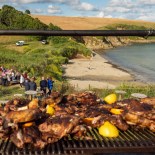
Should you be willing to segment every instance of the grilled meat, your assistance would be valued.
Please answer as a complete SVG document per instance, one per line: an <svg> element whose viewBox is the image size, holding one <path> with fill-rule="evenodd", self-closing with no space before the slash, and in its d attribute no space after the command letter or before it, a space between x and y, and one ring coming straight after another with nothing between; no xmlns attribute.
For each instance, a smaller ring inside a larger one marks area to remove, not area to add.
<svg viewBox="0 0 155 155"><path fill-rule="evenodd" d="M4 107L4 111L6 112L13 111L17 111L18 109L18 108L22 107L27 106L30 101L31 100L20 98L16 98L14 99L9 101Z"/></svg>
<svg viewBox="0 0 155 155"><path fill-rule="evenodd" d="M45 143L42 139L41 140L42 134L39 130L38 127L34 126L30 126L30 127L23 128L23 135L24 143L31 143L37 148L42 148L46 145L46 141Z"/></svg>
<svg viewBox="0 0 155 155"><path fill-rule="evenodd" d="M144 98L140 100L141 102L149 104L149 105L153 105L155 109L155 97L149 97L151 98L146 97L148 98Z"/></svg>
<svg viewBox="0 0 155 155"><path fill-rule="evenodd" d="M52 105L50 104L55 105L61 102L62 98L62 95L58 92L52 92L52 96L49 97L44 99L42 102L41 106L44 107L47 105Z"/></svg>
<svg viewBox="0 0 155 155"><path fill-rule="evenodd" d="M42 133L41 135L41 133L36 126L32 126L28 127L25 127L21 129L15 131L11 134L10 138L11 140L17 147L22 148L23 148L26 143L33 144L36 148L40 148L40 149L44 147L46 145L46 141L45 143L41 138Z"/></svg>
<svg viewBox="0 0 155 155"><path fill-rule="evenodd" d="M42 112L38 109L26 109L28 110L16 111L12 111L7 114L6 115L4 118L3 123L3 127L6 128L11 125L8 124L11 123L16 123L14 124L18 123L22 123L31 121L40 119L46 116L45 115L44 113L40 113Z"/></svg>
<svg viewBox="0 0 155 155"><path fill-rule="evenodd" d="M132 125L136 125L144 128L144 127L148 128L154 132L155 132L154 125L155 127L154 117L155 119L155 113L153 105L147 103L139 102L138 100L132 99L128 99L123 101L122 105L127 105L122 107L124 111L122 117L123 115L123 119L129 124Z"/></svg>
<svg viewBox="0 0 155 155"><path fill-rule="evenodd" d="M63 117L49 117L44 123L39 125L39 129L41 133L42 131L43 136L42 137L43 140L49 142L47 143L52 143L57 141L63 137L68 135L78 123L79 123L80 119L74 116L68 115L67 115Z"/></svg>
<svg viewBox="0 0 155 155"><path fill-rule="evenodd" d="M2 107L0 107L0 117L1 117L5 116L7 112L6 113Z"/></svg>
<svg viewBox="0 0 155 155"><path fill-rule="evenodd" d="M94 93L88 92L67 95L63 96L59 93L55 92L49 97L45 99L40 103L38 100L34 100L30 101L22 99L17 99L9 101L5 107L0 109L0 137L4 138L9 136L11 140L18 148L23 148L26 143L31 144L37 148L42 148L49 143L53 143L70 134L72 136L76 138L91 139L92 137L87 136L87 131L91 128L97 128L104 124L105 121L109 121L118 128L123 131L127 130L129 126L139 127L144 128L148 128L155 133L155 116L154 103L155 99L147 99L139 101L140 100L128 99L119 101L111 105L103 103ZM47 105L53 106L55 112L53 116L45 114ZM112 108L118 108L124 111L122 114L116 115L112 114L111 111ZM25 105L29 109L17 111L21 108L22 109ZM29 122L35 122L29 126ZM28 124L28 127L24 124Z"/></svg>
<svg viewBox="0 0 155 155"><path fill-rule="evenodd" d="M109 121L113 123L111 124L117 125L118 128L122 130L127 130L128 126L126 122L124 121L123 121L122 117L115 116L113 115L109 112L112 107L112 105L110 109L110 106L104 105L96 102L96 97L94 103L97 105L93 106L95 105L79 104L80 103L74 104L69 102L64 103L63 100L62 101L63 103L61 103L55 106L55 111L56 109L55 115L58 116L62 116L68 114L75 115L82 119L83 121L83 123L92 127L98 127L102 125L105 121Z"/></svg>
<svg viewBox="0 0 155 155"><path fill-rule="evenodd" d="M17 130L12 133L10 137L11 141L19 148L23 148L24 146L24 141L23 136L21 128L20 130Z"/></svg>
<svg viewBox="0 0 155 155"><path fill-rule="evenodd" d="M88 130L86 125L79 125L75 126L76 127L72 130L71 134L73 134L74 138L76 138L81 139L86 137L87 130Z"/></svg>
<svg viewBox="0 0 155 155"><path fill-rule="evenodd" d="M62 98L62 103L66 103L78 105L87 105L91 106L89 105L94 105L98 104L98 99L96 95L94 94L96 93L89 92L85 92L83 93L73 94L67 95Z"/></svg>

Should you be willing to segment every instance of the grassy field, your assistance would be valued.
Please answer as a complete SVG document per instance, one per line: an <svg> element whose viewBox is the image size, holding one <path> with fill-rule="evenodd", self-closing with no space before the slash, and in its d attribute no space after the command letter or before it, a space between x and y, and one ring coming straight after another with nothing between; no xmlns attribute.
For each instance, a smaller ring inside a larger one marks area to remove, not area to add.
<svg viewBox="0 0 155 155"><path fill-rule="evenodd" d="M25 96L25 89L24 87L20 87L20 85L18 84L14 84L16 85L7 86L3 87L5 86L0 86L0 100L10 100L17 97L13 96L16 94L22 94L24 98ZM59 91L59 93L62 89L62 82L58 81L55 80L54 87L53 86L53 91ZM39 80L41 79L37 79L36 84L37 82L37 84L39 90Z"/></svg>
<svg viewBox="0 0 155 155"><path fill-rule="evenodd" d="M115 89L96 89L90 88L87 90L81 90L84 91L91 91L95 92L97 96L98 96L102 99L106 96L112 93L115 93L116 90L122 90L126 91L126 93L123 98L124 99L131 98L131 94L134 93L141 93L147 95L149 97L154 97L155 95L155 86L153 86L149 85L144 87L145 86L138 86L122 84L123 85L121 85ZM25 93L24 87L21 88L19 85L14 85L12 86L8 86L4 87L0 86L0 100L10 100L14 98L14 94L23 94L23 97L25 97L24 91ZM53 91L59 91L60 93L65 94L76 93L80 91L75 90L75 88L69 85L67 81L65 82L55 81ZM39 87L39 83L37 83L38 85Z"/></svg>

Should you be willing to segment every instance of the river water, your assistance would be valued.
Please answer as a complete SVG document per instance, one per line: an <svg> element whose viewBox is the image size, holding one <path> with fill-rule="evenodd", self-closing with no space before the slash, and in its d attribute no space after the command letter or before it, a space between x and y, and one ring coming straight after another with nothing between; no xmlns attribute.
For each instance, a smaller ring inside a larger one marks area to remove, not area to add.
<svg viewBox="0 0 155 155"><path fill-rule="evenodd" d="M136 79L144 82L151 83L155 83L155 44L151 43L149 44L137 44L124 47L120 47L113 49L105 51L107 52L102 53L102 55L112 63L128 71L134 75Z"/></svg>

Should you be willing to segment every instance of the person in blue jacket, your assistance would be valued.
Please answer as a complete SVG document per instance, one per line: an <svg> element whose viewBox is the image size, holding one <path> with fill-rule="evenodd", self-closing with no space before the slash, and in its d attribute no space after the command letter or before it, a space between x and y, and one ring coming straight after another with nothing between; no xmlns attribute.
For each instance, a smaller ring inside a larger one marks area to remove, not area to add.
<svg viewBox="0 0 155 155"><path fill-rule="evenodd" d="M53 82L52 78L49 77L47 80L47 85L49 92L48 90L48 95L52 95L51 94L53 88L53 86L54 80Z"/></svg>

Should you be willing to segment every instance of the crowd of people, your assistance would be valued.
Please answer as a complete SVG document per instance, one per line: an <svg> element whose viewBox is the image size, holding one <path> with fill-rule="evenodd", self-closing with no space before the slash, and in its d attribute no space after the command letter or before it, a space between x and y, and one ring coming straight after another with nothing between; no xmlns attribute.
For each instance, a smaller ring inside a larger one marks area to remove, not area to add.
<svg viewBox="0 0 155 155"><path fill-rule="evenodd" d="M53 78L48 77L50 78L45 79L45 77L42 77L42 78L39 84L40 88L40 91L42 91L44 95L44 96L48 95L52 95L51 94L53 88L53 84L55 82L51 79ZM24 78L24 75L23 78L20 78L24 80L21 80L20 83L21 87L23 86L25 87L25 91L31 90L36 91L37 89L37 85L35 81L36 80L35 77L30 78L26 77L28 78ZM48 88L48 93L47 91Z"/></svg>
<svg viewBox="0 0 155 155"><path fill-rule="evenodd" d="M17 71L12 69L7 69L2 66L0 68L0 82L3 86L7 86L8 85L12 82L17 83L19 82L21 74Z"/></svg>
<svg viewBox="0 0 155 155"><path fill-rule="evenodd" d="M46 77L42 77L41 81L40 82L40 90L43 91L43 94L46 95L47 88L48 88L48 93L47 94L50 95L51 95L52 90L53 88L53 84L54 82L51 77L50 77L46 79L44 78Z"/></svg>
<svg viewBox="0 0 155 155"><path fill-rule="evenodd" d="M24 87L25 89L25 91L31 90L36 91L37 89L37 85L35 81L36 79L37 78L33 77L30 78L26 72L21 73L15 70L11 69L5 69L2 65L0 68L0 80L2 85L5 86L9 85L10 82L15 81L15 82L20 84L20 87ZM46 80L45 77L42 77L39 84L40 88L40 91L42 91L44 95L51 95L51 93L53 88L53 84L54 82L51 77L48 77ZM48 89L48 93L47 91Z"/></svg>

